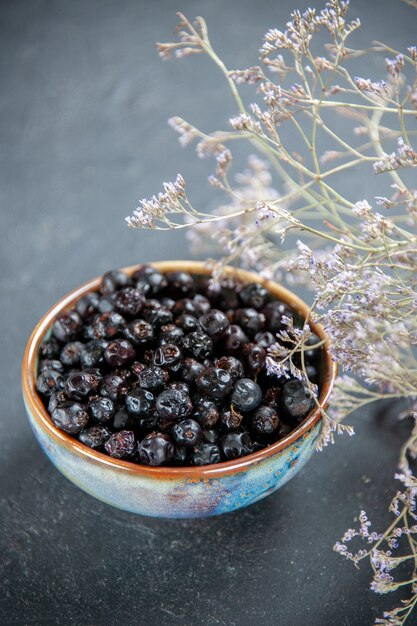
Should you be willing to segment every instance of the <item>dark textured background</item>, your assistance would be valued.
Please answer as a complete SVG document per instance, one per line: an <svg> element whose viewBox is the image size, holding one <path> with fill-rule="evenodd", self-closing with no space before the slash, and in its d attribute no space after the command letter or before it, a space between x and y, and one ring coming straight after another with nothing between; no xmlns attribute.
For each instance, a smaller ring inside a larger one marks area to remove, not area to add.
<svg viewBox="0 0 417 626"><path fill-rule="evenodd" d="M231 68L255 63L261 35L271 26L283 26L294 4L290 1L254 0L209 1L159 0L10 0L0 2L0 125L1 314L0 529L0 624L19 624L247 626L262 623L268 626L366 626L394 600L368 592L369 572L365 567L359 571L332 552L332 546L363 506L380 526L388 520L383 512L396 487L392 477L402 435L393 421L383 415L360 415L353 419L358 435L354 440L340 439L335 446L316 456L294 480L268 499L242 511L204 521L163 521L134 517L99 503L73 486L53 468L39 450L25 418L19 383L21 353L32 327L49 306L70 289L105 270L142 261L186 257L183 235L130 232L122 221L138 199L158 191L162 181L172 179L179 170L195 182L191 198L205 208L211 196L205 180L206 164L195 160L192 150L181 152L165 119L176 113L210 130L235 111L216 69L201 56L167 65L159 61L152 42L171 38L175 9L206 16L214 42ZM374 37L401 48L414 43L416 14L400 3L365 1L352 8L365 25L355 38L360 46ZM369 188L367 176L355 178L359 196ZM362 76L381 71L372 65L363 67Z"/></svg>

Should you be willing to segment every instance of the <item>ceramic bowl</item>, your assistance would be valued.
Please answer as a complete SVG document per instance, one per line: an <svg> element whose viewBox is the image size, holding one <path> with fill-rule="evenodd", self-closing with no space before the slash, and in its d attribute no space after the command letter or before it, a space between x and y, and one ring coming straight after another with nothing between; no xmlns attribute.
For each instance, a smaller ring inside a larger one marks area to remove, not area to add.
<svg viewBox="0 0 417 626"><path fill-rule="evenodd" d="M91 495L113 506L142 515L171 518L196 518L222 514L252 504L278 489L297 473L312 455L321 426L321 413L316 407L296 429L274 444L262 450L239 459L208 466L190 467L150 467L112 458L89 448L54 426L35 388L39 344L49 335L53 321L60 312L72 306L81 295L98 288L101 278L95 278L74 290L57 302L41 319L32 333L25 349L22 368L23 397L31 426L42 449L59 471L76 485ZM273 297L288 304L305 319L308 313L308 306L291 292L277 284L250 272L228 268L230 275L237 275L242 281L263 283ZM183 270L195 275L206 275L211 272L202 262L170 261L151 264L162 272ZM327 404L335 375L335 366L324 346L322 381L319 403L324 408ZM322 327L312 324L312 330L322 339L326 338ZM123 269L132 274L138 266Z"/></svg>

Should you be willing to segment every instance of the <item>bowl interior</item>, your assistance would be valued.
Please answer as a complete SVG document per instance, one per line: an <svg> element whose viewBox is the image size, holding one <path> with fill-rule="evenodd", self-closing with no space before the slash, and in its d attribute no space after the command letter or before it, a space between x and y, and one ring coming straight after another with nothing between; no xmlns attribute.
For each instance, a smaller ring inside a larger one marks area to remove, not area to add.
<svg viewBox="0 0 417 626"><path fill-rule="evenodd" d="M79 456L93 458L104 465L118 466L125 471L168 476L188 475L197 477L210 476L233 472L240 468L248 466L276 453L293 443L307 432L321 417L321 412L319 407L315 407L299 425L282 439L259 451L237 459L213 465L190 467L171 467L167 466L153 467L141 465L131 462L113 458L89 448L77 440L54 426L35 387L39 346L50 334L53 321L59 313L72 306L84 294L98 289L102 277L97 277L85 283L65 296L49 309L39 322L31 334L24 353L22 365L22 387L26 407L41 428L47 431L48 435L74 450ZM270 292L274 299L280 300L287 304L305 320L309 313L309 306L290 291L278 284L265 279L254 273L228 266L226 273L235 279L244 282L259 282ZM323 345L320 378L320 392L318 400L320 407L324 408L327 404L336 373L336 366L331 358L326 345ZM177 271L186 271L194 275L211 275L211 269L206 263L192 261L163 261L149 264L162 272ZM320 324L310 323L312 331L323 340L327 338L323 328ZM139 266L135 265L122 269L129 274L133 273Z"/></svg>

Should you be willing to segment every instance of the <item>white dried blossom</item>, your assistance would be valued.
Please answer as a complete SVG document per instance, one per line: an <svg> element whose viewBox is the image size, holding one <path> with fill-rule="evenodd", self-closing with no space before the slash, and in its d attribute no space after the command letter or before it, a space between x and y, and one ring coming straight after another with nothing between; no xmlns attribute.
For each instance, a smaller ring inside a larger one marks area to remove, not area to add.
<svg viewBox="0 0 417 626"><path fill-rule="evenodd" d="M403 137L398 140L398 146L396 150L389 154L385 154L381 160L374 162L373 167L374 172L378 174L387 172L397 170L403 167L413 167L417 166L417 152L409 145L405 143Z"/></svg>
<svg viewBox="0 0 417 626"><path fill-rule="evenodd" d="M388 95L387 87L386 82L382 80L377 82L374 82L369 79L360 78L355 76L354 81L359 90L367 92L382 97L387 97Z"/></svg>

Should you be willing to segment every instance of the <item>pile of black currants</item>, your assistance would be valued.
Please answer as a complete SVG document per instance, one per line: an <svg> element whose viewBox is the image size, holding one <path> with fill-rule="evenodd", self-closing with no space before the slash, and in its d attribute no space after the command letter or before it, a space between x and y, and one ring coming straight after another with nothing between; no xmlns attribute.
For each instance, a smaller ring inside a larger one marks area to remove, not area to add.
<svg viewBox="0 0 417 626"><path fill-rule="evenodd" d="M142 265L130 276L119 270L106 273L97 292L90 292L80 298L72 308L61 313L54 321L51 336L40 345L36 387L55 426L91 448L115 458L153 466L167 465L174 466L207 465L235 459L262 449L288 434L307 416L314 403L309 392L298 379L278 378L267 374L265 367L267 348L276 341L276 333L282 329L282 316L297 316L286 304L273 299L261 283L229 284L213 289L207 276L193 276L183 271L163 273L148 265ZM305 352L310 381L320 383L321 349L312 349Z"/></svg>

